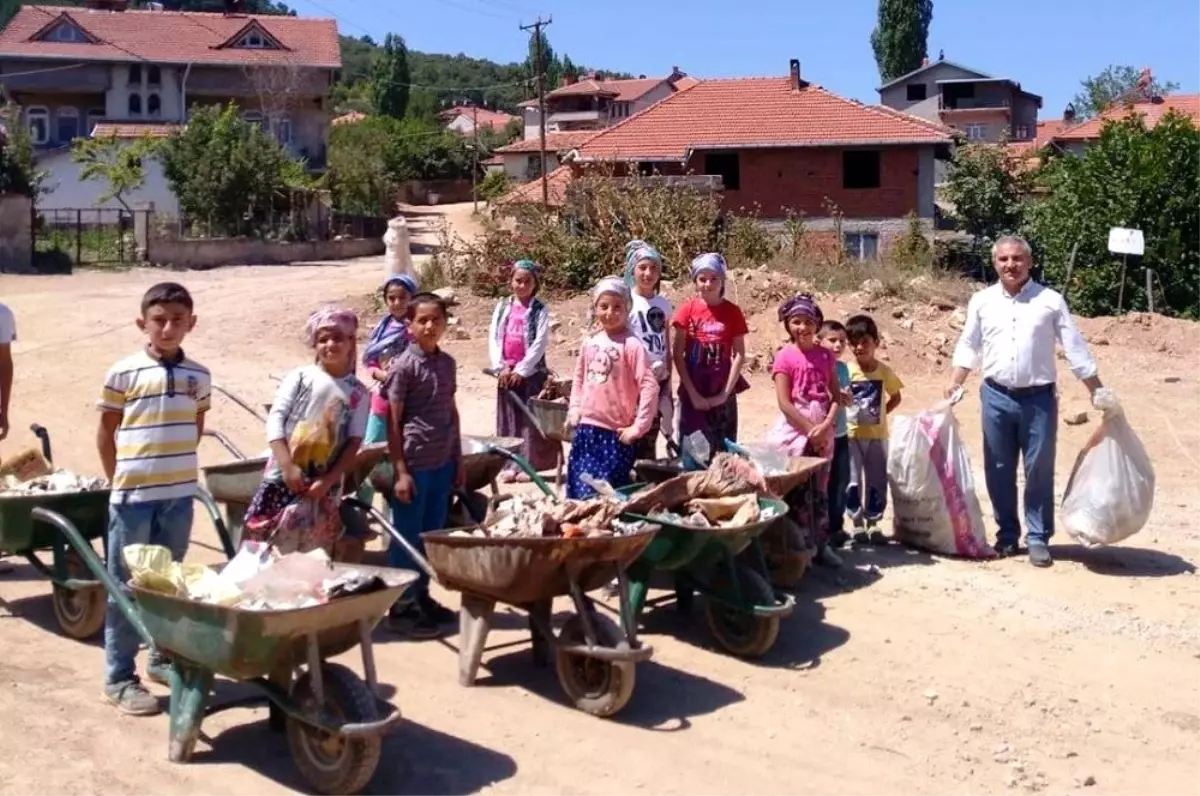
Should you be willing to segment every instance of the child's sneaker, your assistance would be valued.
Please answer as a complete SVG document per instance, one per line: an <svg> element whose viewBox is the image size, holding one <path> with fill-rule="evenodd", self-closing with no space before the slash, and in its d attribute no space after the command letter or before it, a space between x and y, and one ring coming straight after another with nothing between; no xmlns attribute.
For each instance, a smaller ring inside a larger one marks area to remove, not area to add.
<svg viewBox="0 0 1200 796"><path fill-rule="evenodd" d="M849 542L851 538L849 534L842 530L838 530L830 533L827 544L829 548L836 550L841 549Z"/></svg>
<svg viewBox="0 0 1200 796"><path fill-rule="evenodd" d="M840 568L843 564L843 560L833 551L829 545L824 545L818 549L815 559L817 563L830 568Z"/></svg>
<svg viewBox="0 0 1200 796"><path fill-rule="evenodd" d="M620 594L619 580L613 579L602 587L601 592L602 596L607 599L617 599Z"/></svg>
<svg viewBox="0 0 1200 796"><path fill-rule="evenodd" d="M890 543L890 539L882 532L878 530L871 530L869 536L869 541L871 545L878 546L886 546Z"/></svg>
<svg viewBox="0 0 1200 796"><path fill-rule="evenodd" d="M428 640L438 638L441 634L441 630L438 624L421 610L414 601L403 605L395 606L389 611L387 622L389 629L399 634L404 635L415 640Z"/></svg>
<svg viewBox="0 0 1200 796"><path fill-rule="evenodd" d="M104 692L105 698L124 714L134 716L151 716L159 714L161 710L158 700L143 687L136 678L125 682L106 685Z"/></svg>
<svg viewBox="0 0 1200 796"><path fill-rule="evenodd" d="M436 625L452 624L458 620L458 613L440 604L429 595L425 594L417 599L417 605L420 611Z"/></svg>
<svg viewBox="0 0 1200 796"><path fill-rule="evenodd" d="M166 686L170 686L170 675L173 665L171 660L166 654L156 651L152 651L148 657L146 672L146 679L157 684Z"/></svg>
<svg viewBox="0 0 1200 796"><path fill-rule="evenodd" d="M866 545L870 544L870 536L868 532L864 530L854 532L852 539L856 545Z"/></svg>

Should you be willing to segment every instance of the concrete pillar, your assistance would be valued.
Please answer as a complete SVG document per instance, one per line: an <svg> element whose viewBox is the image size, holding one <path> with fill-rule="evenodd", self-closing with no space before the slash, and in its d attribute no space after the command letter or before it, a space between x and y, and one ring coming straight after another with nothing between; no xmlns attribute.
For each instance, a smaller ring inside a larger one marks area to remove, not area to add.
<svg viewBox="0 0 1200 796"><path fill-rule="evenodd" d="M410 244L410 236L406 220L402 215L388 221L388 230L382 238L386 248L384 259L384 280L394 275L405 274L415 277L412 260Z"/></svg>
<svg viewBox="0 0 1200 796"><path fill-rule="evenodd" d="M134 204L134 237L138 260L144 262L149 261L151 227L154 221L154 210L155 206L153 202Z"/></svg>

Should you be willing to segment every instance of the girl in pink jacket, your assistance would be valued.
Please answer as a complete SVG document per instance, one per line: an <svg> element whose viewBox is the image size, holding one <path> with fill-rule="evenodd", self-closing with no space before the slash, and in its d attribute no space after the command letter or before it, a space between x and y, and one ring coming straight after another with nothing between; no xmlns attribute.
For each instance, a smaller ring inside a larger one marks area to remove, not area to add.
<svg viewBox="0 0 1200 796"><path fill-rule="evenodd" d="M593 315L600 329L585 340L581 348L571 394L568 423L576 428L571 447L568 469L567 498L586 499L597 493L581 479L585 474L618 487L629 484L636 455L636 442L649 431L656 414L659 386L643 343L628 330L627 322L632 302L630 288L619 277L607 277L599 281L593 291Z"/></svg>

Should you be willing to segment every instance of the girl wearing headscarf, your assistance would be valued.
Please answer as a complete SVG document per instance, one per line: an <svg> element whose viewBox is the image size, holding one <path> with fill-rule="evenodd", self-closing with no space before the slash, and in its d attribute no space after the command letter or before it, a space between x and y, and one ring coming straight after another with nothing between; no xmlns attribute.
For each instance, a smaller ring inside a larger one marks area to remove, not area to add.
<svg viewBox="0 0 1200 796"><path fill-rule="evenodd" d="M369 410L367 387L355 377L357 317L348 309L324 308L312 314L307 323L308 340L315 353L315 362L295 369L285 376L276 393L267 421L267 438L271 452L263 479L245 514L246 538L272 542L281 552L306 551L321 547L330 553L342 530L337 505L343 475L351 468L365 432Z"/></svg>
<svg viewBox="0 0 1200 796"><path fill-rule="evenodd" d="M836 356L819 343L817 334L824 320L821 310L810 294L798 294L781 305L777 314L790 341L775 355L772 371L780 417L766 435L766 442L793 457L808 456L832 459L837 412L843 395L836 373ZM799 526L811 529L814 542L823 555L828 531L828 500L820 499L797 507ZM830 468L822 467L816 476L820 496L827 495Z"/></svg>
<svg viewBox="0 0 1200 796"><path fill-rule="evenodd" d="M528 420L513 397L525 402L539 394L544 386L547 376L546 353L550 337L549 314L544 304L536 297L540 284L540 267L529 259L513 262L510 283L511 296L501 299L493 313L489 334L489 353L492 370L497 373L498 383L496 410L497 436L522 438L524 442L523 455L536 471L552 469L558 461L559 443L545 438ZM501 473L501 481L529 480L527 476L510 462Z"/></svg>
<svg viewBox="0 0 1200 796"><path fill-rule="evenodd" d="M586 499L597 493L584 479L585 475L618 487L629 484L637 452L636 443L649 431L657 409L658 387L645 347L627 327L632 293L622 278L606 277L598 282L593 291L593 314L599 329L585 339L581 347L570 399L568 424L576 428L570 451L567 478L567 498Z"/></svg>
<svg viewBox="0 0 1200 796"><path fill-rule="evenodd" d="M649 356L652 370L659 385L659 406L650 430L638 444L638 457L644 459L656 459L656 443L660 430L670 439L673 431L674 408L670 388L669 322L673 306L659 291L663 265L661 255L654 247L639 241L632 241L641 244L628 251L624 278L632 293L632 310L629 320L629 328L642 342Z"/></svg>
<svg viewBox="0 0 1200 796"><path fill-rule="evenodd" d="M672 361L679 375L680 436L684 439L697 431L703 434L712 453L723 450L725 439L736 441L738 428L737 395L750 387L742 375L745 352L745 337L749 330L743 313L737 305L725 298L726 263L720 254L706 252L693 259L689 272L697 293L680 306L673 318ZM685 466L694 467L700 464L693 460L684 445Z"/></svg>
<svg viewBox="0 0 1200 796"><path fill-rule="evenodd" d="M419 291L416 279L408 274L397 274L389 277L382 286L382 295L388 310L368 336L362 359L371 381L370 413L363 441L364 445L386 441L388 403L382 392L382 384L387 378L389 362L411 343L408 316L409 302ZM374 491L368 479L360 489L359 496L367 502L371 502Z"/></svg>

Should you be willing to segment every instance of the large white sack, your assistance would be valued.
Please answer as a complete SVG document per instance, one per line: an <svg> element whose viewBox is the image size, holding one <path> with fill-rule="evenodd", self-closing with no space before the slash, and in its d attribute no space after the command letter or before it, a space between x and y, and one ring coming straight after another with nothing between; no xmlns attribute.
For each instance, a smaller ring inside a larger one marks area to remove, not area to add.
<svg viewBox="0 0 1200 796"><path fill-rule="evenodd" d="M1102 398L1098 390L1097 404L1105 410L1101 424L1078 455L1067 486L1062 505L1063 521L1070 535L1086 547L1114 544L1138 532L1147 522L1153 504L1155 473L1148 454L1113 396L1106 390Z"/></svg>
<svg viewBox="0 0 1200 796"><path fill-rule="evenodd" d="M993 558L996 552L987 544L982 512L976 495L969 457L951 408L952 402L944 401L913 416L899 415L892 418L888 462L888 471L893 507L893 533L901 542L937 553L979 559Z"/></svg>

